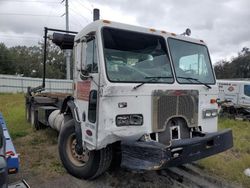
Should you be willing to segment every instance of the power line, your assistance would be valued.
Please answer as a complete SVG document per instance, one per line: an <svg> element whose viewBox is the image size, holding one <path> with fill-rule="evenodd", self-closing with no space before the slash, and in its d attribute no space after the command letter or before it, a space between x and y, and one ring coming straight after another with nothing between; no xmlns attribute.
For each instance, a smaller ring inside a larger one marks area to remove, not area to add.
<svg viewBox="0 0 250 188"><path fill-rule="evenodd" d="M21 39L33 41L36 41L40 39L28 38L18 38ZM10 38L0 37L0 39L14 40L17 41L17 39L14 39L18 37Z"/></svg>
<svg viewBox="0 0 250 188"><path fill-rule="evenodd" d="M8 38L11 37L20 38L24 38L37 39L42 39L39 37L26 36L16 35L5 35L7 34L1 35L0 33L0 37L4 37Z"/></svg>
<svg viewBox="0 0 250 188"><path fill-rule="evenodd" d="M15 15L22 16L28 16L43 17L59 17L61 16L53 15L44 15L34 14L30 14L16 13L0 13L0 15L13 16L17 16Z"/></svg>
<svg viewBox="0 0 250 188"><path fill-rule="evenodd" d="M88 1L90 0L86 0L87 4L88 2L92 8L93 9L94 9L94 5L90 2Z"/></svg>
<svg viewBox="0 0 250 188"><path fill-rule="evenodd" d="M0 1L12 2L16 2L21 3L25 2L38 3L46 3L59 4L59 2L53 1L55 2L49 1L38 1L24 0L19 1L17 0L2 0Z"/></svg>
<svg viewBox="0 0 250 188"><path fill-rule="evenodd" d="M70 7L69 6L70 10L71 10L76 14L82 17L87 23L91 22L89 19L84 16L80 14L72 8Z"/></svg>
<svg viewBox="0 0 250 188"><path fill-rule="evenodd" d="M70 23L73 24L78 27L80 26L82 29L84 26L82 21L78 16L78 14L77 16L73 11L74 15L76 15L74 18L75 19L70 20Z"/></svg>
<svg viewBox="0 0 250 188"><path fill-rule="evenodd" d="M84 8L91 12L92 15L92 10L84 5L80 0L77 0L77 3L78 1L80 5Z"/></svg>

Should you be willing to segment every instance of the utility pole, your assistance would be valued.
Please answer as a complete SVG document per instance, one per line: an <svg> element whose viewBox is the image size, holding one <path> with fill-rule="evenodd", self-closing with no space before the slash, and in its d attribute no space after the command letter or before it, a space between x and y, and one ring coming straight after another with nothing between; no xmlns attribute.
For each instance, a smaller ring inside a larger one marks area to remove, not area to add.
<svg viewBox="0 0 250 188"><path fill-rule="evenodd" d="M67 80L68 80L72 79L70 77L70 64L71 50L65 50L66 64L66 76ZM68 4L68 0L65 0L65 9L66 25L66 31L69 31L69 14L68 9L69 5Z"/></svg>

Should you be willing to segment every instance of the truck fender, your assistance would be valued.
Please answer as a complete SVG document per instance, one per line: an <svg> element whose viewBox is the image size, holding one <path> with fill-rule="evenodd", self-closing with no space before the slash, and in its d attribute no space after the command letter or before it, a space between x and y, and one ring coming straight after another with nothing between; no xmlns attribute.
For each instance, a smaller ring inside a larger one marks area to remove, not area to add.
<svg viewBox="0 0 250 188"><path fill-rule="evenodd" d="M61 113L68 112L70 112L74 121L75 130L76 136L76 151L78 154L82 154L83 153L82 138L81 122L79 117L78 110L78 109L74 102L74 98L71 96L67 96L64 101L61 109Z"/></svg>

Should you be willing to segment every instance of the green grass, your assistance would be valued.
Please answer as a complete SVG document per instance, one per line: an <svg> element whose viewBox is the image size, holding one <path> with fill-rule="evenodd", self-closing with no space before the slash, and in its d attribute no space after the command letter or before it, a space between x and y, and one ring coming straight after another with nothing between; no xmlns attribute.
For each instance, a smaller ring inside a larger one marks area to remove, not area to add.
<svg viewBox="0 0 250 188"><path fill-rule="evenodd" d="M14 140L19 137L23 137L29 134L32 130L30 124L26 122L25 118L24 103L24 94L11 94L9 93L5 94L1 93L0 96L0 109L8 126L9 131L12 138Z"/></svg>
<svg viewBox="0 0 250 188"><path fill-rule="evenodd" d="M66 173L60 162L57 147L57 133L51 129L47 129L36 131L32 128L30 124L26 122L25 117L24 98L24 94L4 94L0 93L0 110L3 114L18 153L20 153L21 166L21 170L18 174L18 178L33 179L37 177L40 179L45 178L43 179L61 176L61 174ZM199 161L199 163L209 173L218 175L228 181L235 182L241 184L245 187L250 187L250 177L245 176L243 172L246 168L250 168L250 122L237 121L228 119L219 119L219 129L232 128L234 137L234 147L227 151L217 155Z"/></svg>
<svg viewBox="0 0 250 188"><path fill-rule="evenodd" d="M234 146L233 148L227 151L217 155L204 159L199 162L205 169L207 171L213 174L215 174L227 180L240 184L245 187L250 187L250 177L247 177L244 173L245 168L250 168L250 121L242 121L227 119L219 119L219 129L231 128L233 130Z"/></svg>
<svg viewBox="0 0 250 188"><path fill-rule="evenodd" d="M37 131L26 121L25 116L25 103L24 94L20 93L16 94L6 94L0 93L0 111L3 115L17 151L20 155L20 171L14 176L10 176L11 181L16 181L24 178L28 181L34 181L35 178L38 181L46 181L54 177L58 177L65 173L65 170L61 164L58 154L57 143L58 133L51 129L44 129Z"/></svg>

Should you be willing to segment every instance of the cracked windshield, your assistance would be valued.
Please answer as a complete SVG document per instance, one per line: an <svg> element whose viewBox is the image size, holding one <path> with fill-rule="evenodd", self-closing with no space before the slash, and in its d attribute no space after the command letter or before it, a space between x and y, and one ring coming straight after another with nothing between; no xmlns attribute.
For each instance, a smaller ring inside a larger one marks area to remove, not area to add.
<svg viewBox="0 0 250 188"><path fill-rule="evenodd" d="M170 38L169 37L168 41L171 54L175 70L177 81L180 83L190 83L201 84L200 82L207 84L213 84L216 82L215 81L207 49L206 47L202 45Z"/></svg>
<svg viewBox="0 0 250 188"><path fill-rule="evenodd" d="M103 28L104 50L104 55L105 59L107 76L110 81L115 82L138 82L167 83L171 83L174 81L173 76L171 69L168 55L164 38L159 36L146 34L118 29L109 28L105 27L107 28Z"/></svg>

